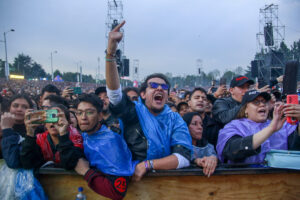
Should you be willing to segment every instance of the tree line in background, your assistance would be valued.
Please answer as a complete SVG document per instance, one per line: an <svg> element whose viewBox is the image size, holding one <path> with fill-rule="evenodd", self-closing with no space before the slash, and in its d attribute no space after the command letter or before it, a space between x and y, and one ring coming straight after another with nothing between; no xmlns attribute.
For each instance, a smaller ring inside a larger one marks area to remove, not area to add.
<svg viewBox="0 0 300 200"><path fill-rule="evenodd" d="M177 76L173 77L171 73L166 73L170 81L173 86L177 84L179 88L187 87L202 86L209 86L212 80L217 80L224 77L227 81L227 85L234 75L245 75L251 78L251 67L247 65L246 69L240 66L233 70L226 70L221 76L221 72L217 69L211 71L207 73L201 71L200 74L195 75ZM19 54L14 60L13 64L9 64L11 74L25 75L25 79L33 79L46 78L51 81L51 74L46 73L41 64L39 64L33 60L29 55ZM292 44L289 49L283 41L280 45L279 51L283 53L285 61L292 60L300 60L300 39ZM74 72L61 72L58 70L54 70L54 78L58 75L61 76L64 81L76 82L78 73ZM90 75L86 75L82 74L82 82L92 83L96 83L96 80ZM5 77L4 68L5 70L5 62L0 59L0 77ZM121 84L124 86L132 86L132 82L128 80L121 80ZM255 58L260 55L264 55L263 51L255 54ZM105 80L101 80L98 84L105 85Z"/></svg>

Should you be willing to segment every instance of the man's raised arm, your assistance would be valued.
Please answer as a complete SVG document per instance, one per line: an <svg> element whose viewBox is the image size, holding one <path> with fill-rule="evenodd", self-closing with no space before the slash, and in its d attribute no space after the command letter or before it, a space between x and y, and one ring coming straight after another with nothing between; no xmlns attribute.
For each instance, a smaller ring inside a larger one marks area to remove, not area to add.
<svg viewBox="0 0 300 200"><path fill-rule="evenodd" d="M123 34L124 33L120 32L121 27L125 24L125 21L123 21L123 22L116 26L109 34L108 44L106 58L106 80L107 88L111 90L115 90L119 89L120 85L119 76L116 63L116 52L118 44L122 39L123 38Z"/></svg>

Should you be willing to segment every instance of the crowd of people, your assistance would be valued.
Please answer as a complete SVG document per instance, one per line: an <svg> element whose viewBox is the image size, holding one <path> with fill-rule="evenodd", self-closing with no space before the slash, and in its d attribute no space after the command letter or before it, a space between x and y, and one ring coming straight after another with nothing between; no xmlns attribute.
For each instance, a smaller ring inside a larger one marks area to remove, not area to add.
<svg viewBox="0 0 300 200"><path fill-rule="evenodd" d="M120 84L116 63L116 52L118 43L124 35L119 31L124 22L114 28L109 35L106 59L106 86L95 88L91 85L81 85L83 94L74 94L74 85L58 83L33 84L36 82L15 81L1 82L3 88L1 98L1 155L10 169L34 169L47 166L61 167L70 170L74 170L88 182L89 187L99 194L112 199L121 199L125 196L130 180L137 181L141 180L148 171L156 170L179 169L192 165L203 168L203 173L208 177L212 175L219 163L262 163L269 149L283 149L300 150L300 128L298 124L290 124L285 121L288 116L300 120L300 106L296 104L285 104L279 90L273 90L268 86L258 89L254 82L244 75L233 77L228 88L225 84L219 86L215 92L211 88L207 91L201 87L196 87L191 91L176 89L172 88L167 78L163 74L157 73L149 75L144 81L139 88L129 87L123 89ZM53 117L58 120L51 122L47 121L47 110L57 110ZM272 85L283 81L281 76Z"/></svg>

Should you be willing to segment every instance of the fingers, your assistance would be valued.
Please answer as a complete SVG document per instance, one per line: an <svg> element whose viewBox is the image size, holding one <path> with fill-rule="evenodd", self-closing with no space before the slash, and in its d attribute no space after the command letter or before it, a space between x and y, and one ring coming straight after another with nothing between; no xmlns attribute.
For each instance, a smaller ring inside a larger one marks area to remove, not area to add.
<svg viewBox="0 0 300 200"><path fill-rule="evenodd" d="M125 24L125 20L123 21L115 27L112 31L113 32L119 32L120 30L123 26Z"/></svg>

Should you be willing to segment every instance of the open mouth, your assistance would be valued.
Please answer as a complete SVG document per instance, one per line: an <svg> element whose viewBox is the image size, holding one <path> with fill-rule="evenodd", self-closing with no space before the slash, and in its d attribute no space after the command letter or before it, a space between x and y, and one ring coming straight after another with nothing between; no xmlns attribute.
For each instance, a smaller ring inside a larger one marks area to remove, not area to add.
<svg viewBox="0 0 300 200"><path fill-rule="evenodd" d="M259 109L258 112L260 114L266 114L267 110L265 109Z"/></svg>
<svg viewBox="0 0 300 200"><path fill-rule="evenodd" d="M160 104L161 102L162 104L163 99L163 95L161 94L156 94L154 97L155 102Z"/></svg>

